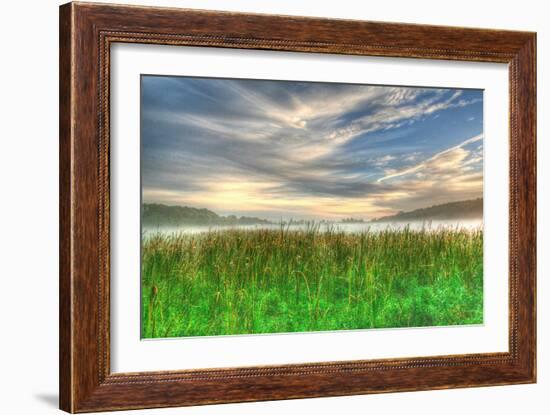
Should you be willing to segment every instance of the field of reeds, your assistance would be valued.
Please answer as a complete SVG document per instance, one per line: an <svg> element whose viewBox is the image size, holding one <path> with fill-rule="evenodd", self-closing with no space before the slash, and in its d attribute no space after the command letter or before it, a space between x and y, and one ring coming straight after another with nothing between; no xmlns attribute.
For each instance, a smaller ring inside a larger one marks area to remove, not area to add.
<svg viewBox="0 0 550 415"><path fill-rule="evenodd" d="M355 233L346 233L332 230L322 231L313 226L303 230L290 230L283 227L278 230L225 230L194 234L165 235L160 233L147 236L142 242L142 338L247 334L357 329L477 324L483 323L483 230L440 229L415 231L408 229Z"/></svg>

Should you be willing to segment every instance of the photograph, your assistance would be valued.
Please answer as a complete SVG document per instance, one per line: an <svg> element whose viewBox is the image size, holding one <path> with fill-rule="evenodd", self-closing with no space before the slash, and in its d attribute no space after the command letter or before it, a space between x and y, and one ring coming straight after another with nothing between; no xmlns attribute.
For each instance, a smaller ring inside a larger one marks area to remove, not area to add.
<svg viewBox="0 0 550 415"><path fill-rule="evenodd" d="M140 85L141 195L141 336L145 339L162 338L471 325L483 325L483 89L467 89L276 80L236 79L141 74Z"/></svg>

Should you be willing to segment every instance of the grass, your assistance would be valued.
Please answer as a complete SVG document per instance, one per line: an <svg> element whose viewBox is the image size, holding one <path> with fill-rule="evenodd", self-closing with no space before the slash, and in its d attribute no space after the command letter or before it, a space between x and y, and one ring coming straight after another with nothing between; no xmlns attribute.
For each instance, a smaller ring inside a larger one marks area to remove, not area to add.
<svg viewBox="0 0 550 415"><path fill-rule="evenodd" d="M155 234L144 239L142 250L142 337L147 338L315 331L331 330L476 324L483 322L483 234L481 230L444 229L415 231L408 229L348 234L333 230L322 232L315 225L303 230L224 230L192 235L186 234L171 235Z"/></svg>

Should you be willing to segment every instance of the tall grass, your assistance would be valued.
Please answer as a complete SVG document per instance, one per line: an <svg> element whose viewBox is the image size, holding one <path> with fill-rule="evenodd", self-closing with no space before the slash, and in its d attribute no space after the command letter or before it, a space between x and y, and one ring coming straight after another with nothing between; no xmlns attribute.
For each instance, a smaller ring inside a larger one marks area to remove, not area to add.
<svg viewBox="0 0 550 415"><path fill-rule="evenodd" d="M377 328L432 326L483 323L483 235L481 230L446 229L413 231L409 229L354 233L350 234L330 229L322 232L314 225L304 230L292 230L282 227L278 230L224 230L192 235L182 234L169 236L158 233L144 239L142 251L142 336L146 338L287 332Z"/></svg>

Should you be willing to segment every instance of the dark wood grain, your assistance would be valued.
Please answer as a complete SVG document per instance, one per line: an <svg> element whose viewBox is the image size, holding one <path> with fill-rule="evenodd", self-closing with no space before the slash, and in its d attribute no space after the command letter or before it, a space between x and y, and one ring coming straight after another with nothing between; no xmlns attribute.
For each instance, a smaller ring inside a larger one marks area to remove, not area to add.
<svg viewBox="0 0 550 415"><path fill-rule="evenodd" d="M59 237L60 249L59 268L60 272L59 295L59 341L60 357L59 362L60 384L60 394L59 399L60 407L68 411L73 410L72 386L73 380L71 363L72 357L71 337L72 339L71 302L73 290L71 288L71 258L72 248L70 232L71 228L71 150L72 132L71 123L73 118L71 106L72 98L71 94L72 90L71 86L72 24L70 7L64 7L60 9L59 70L59 102L60 108L59 121L60 141L59 168L60 172L59 181L60 194L59 205Z"/></svg>
<svg viewBox="0 0 550 415"><path fill-rule="evenodd" d="M536 257L536 37L534 33L401 24L212 12L175 9L72 3L60 8L60 407L69 412L79 412L311 397L535 382L536 377L535 263ZM510 311L509 352L453 356L299 364L276 366L120 374L110 372L109 313L109 147L109 91L110 45L115 42L141 43L257 49L509 63L510 72Z"/></svg>

